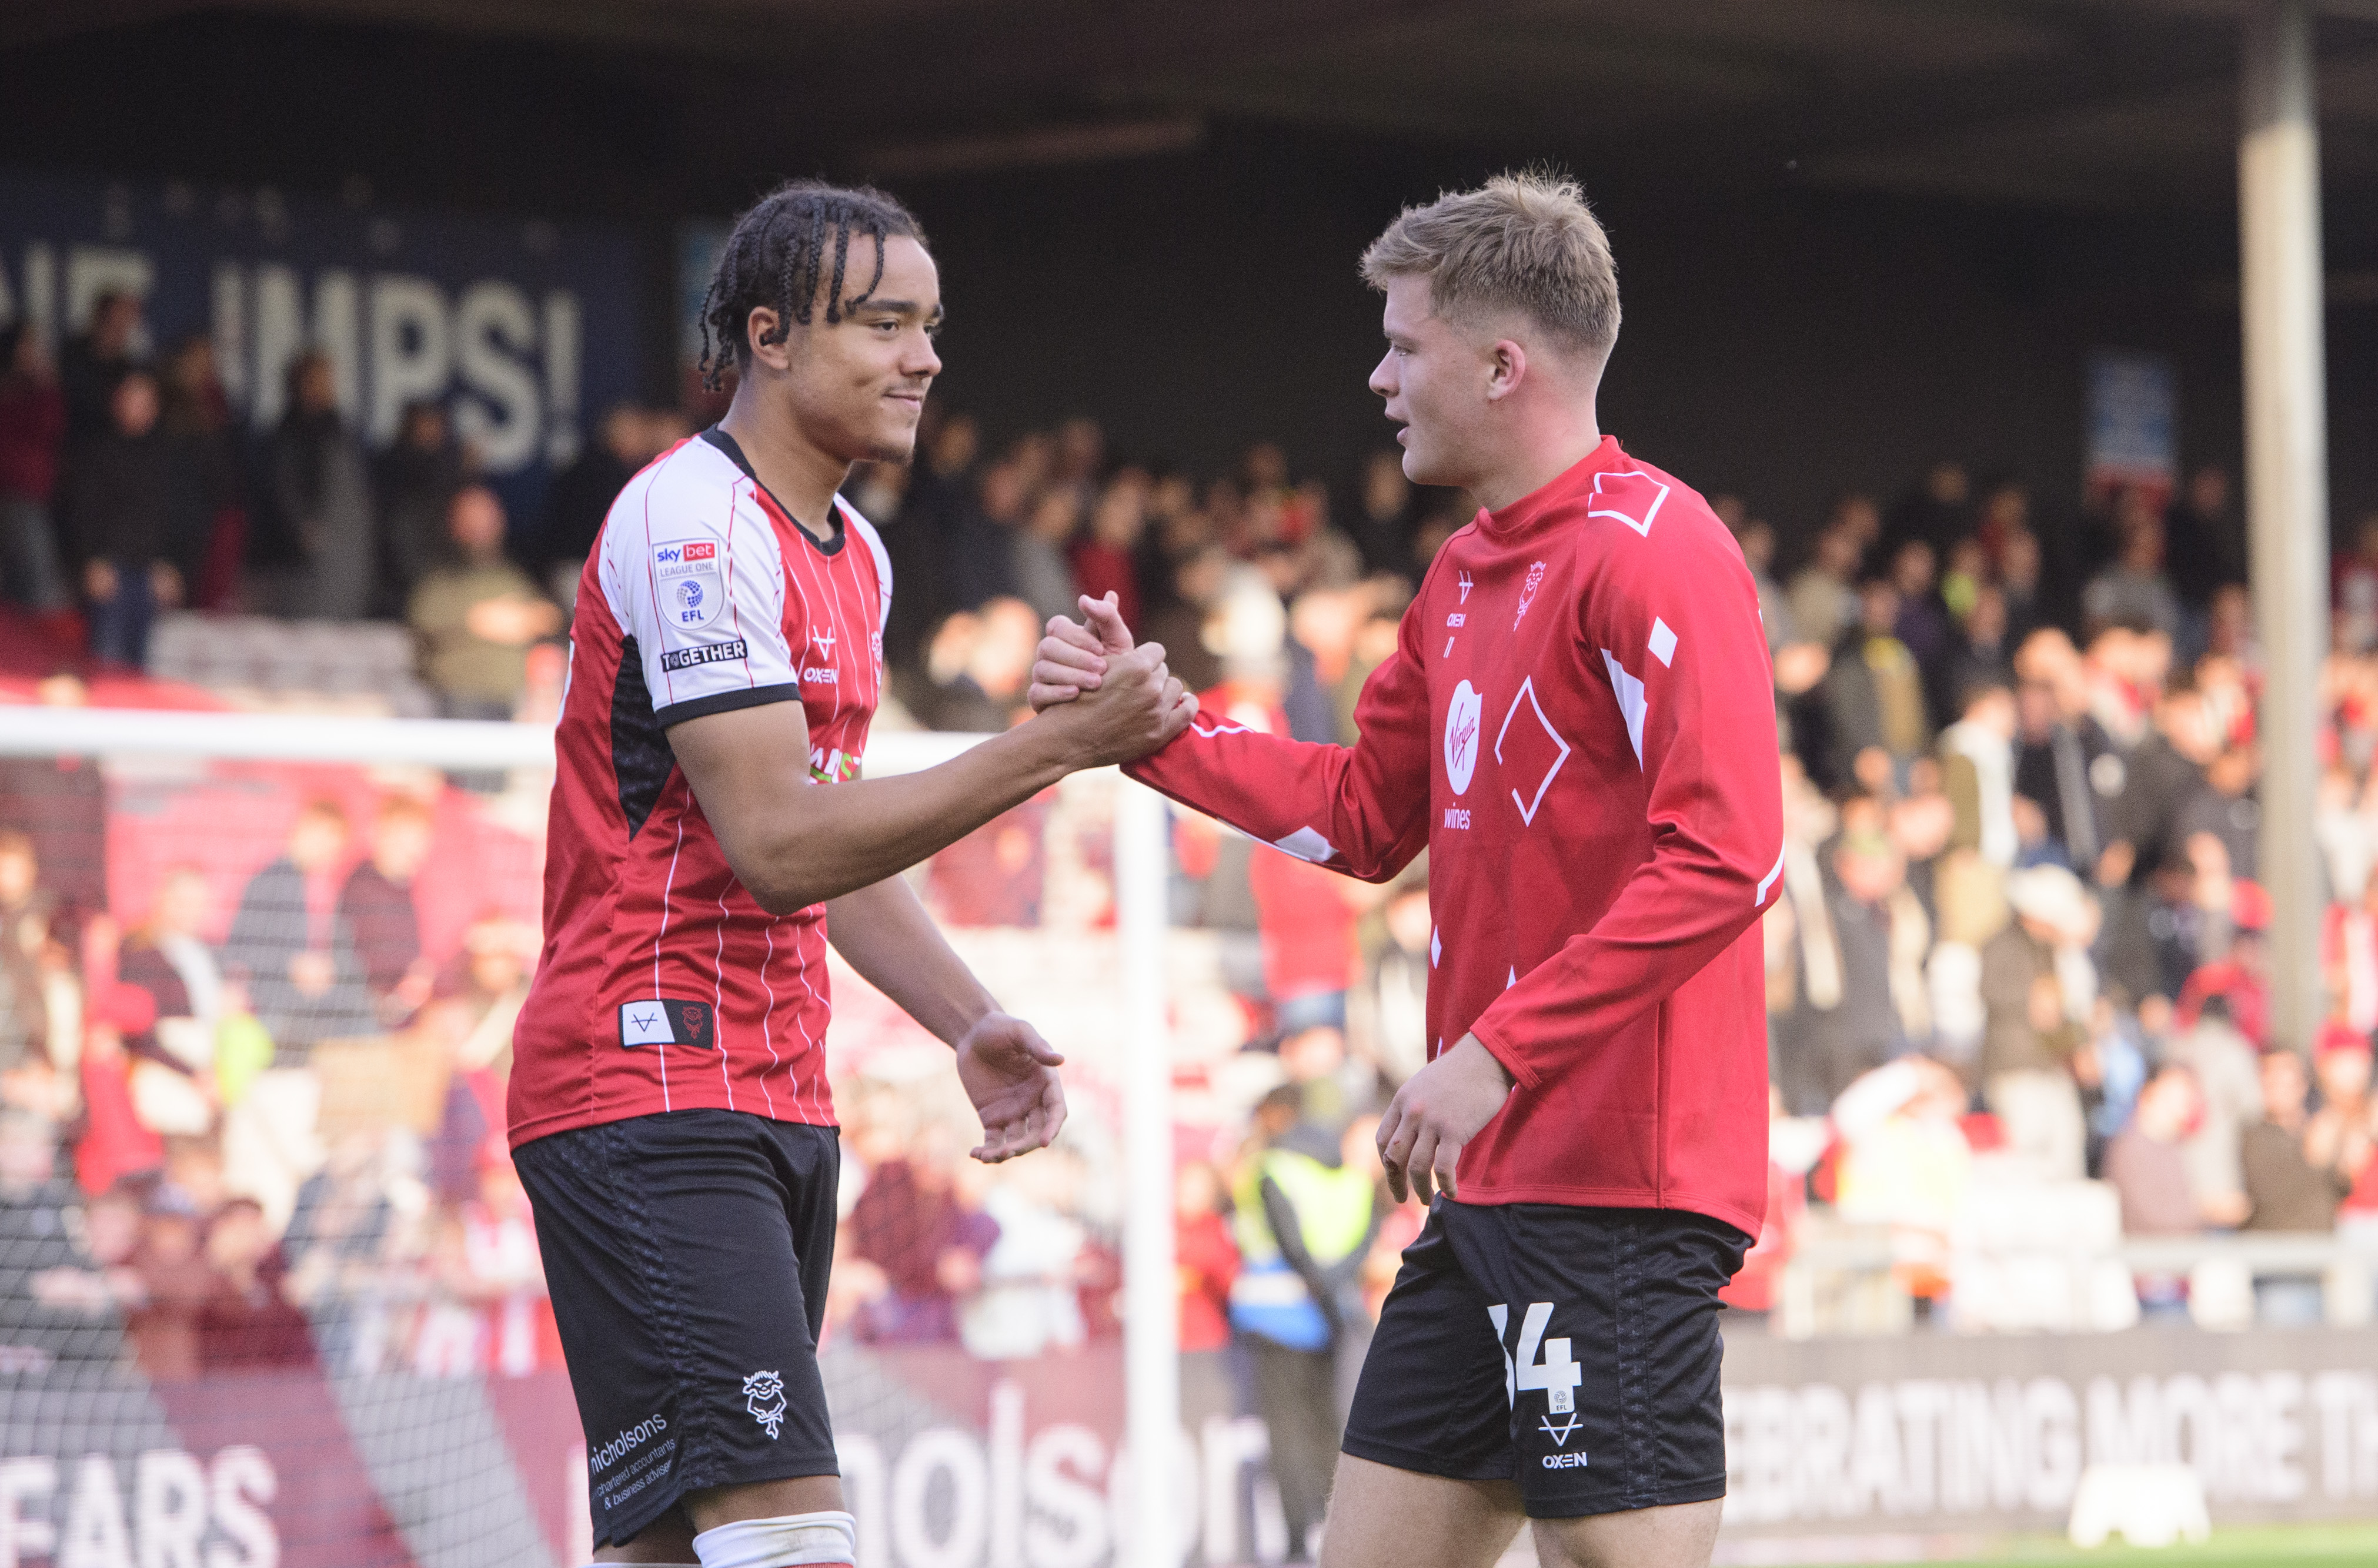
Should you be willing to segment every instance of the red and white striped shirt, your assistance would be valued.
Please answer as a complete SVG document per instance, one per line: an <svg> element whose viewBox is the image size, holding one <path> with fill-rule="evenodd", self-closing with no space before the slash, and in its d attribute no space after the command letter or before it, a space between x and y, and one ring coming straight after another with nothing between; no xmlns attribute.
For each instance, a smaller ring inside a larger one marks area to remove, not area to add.
<svg viewBox="0 0 2378 1568"><path fill-rule="evenodd" d="M771 916L738 881L676 761L665 731L690 718L775 701L800 700L808 722L813 783L856 778L882 688L883 625L893 583L887 556L872 526L837 497L833 540L820 544L766 492L730 437L715 428L671 449L631 482L615 502L582 578L572 629L570 675L558 726L545 885L545 945L539 972L516 1025L509 1113L513 1145L570 1129L674 1109L723 1107L813 1126L835 1124L823 1052L830 1009L823 905Z"/></svg>

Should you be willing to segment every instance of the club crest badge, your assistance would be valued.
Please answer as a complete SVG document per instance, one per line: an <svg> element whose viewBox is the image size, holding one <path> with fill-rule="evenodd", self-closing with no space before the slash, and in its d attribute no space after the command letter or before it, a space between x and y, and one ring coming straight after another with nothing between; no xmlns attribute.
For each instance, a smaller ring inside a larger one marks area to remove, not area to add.
<svg viewBox="0 0 2378 1568"><path fill-rule="evenodd" d="M1542 584L1545 572L1545 563L1540 560L1531 564L1519 599L1514 623L1515 630L1528 611Z"/></svg>
<svg viewBox="0 0 2378 1568"><path fill-rule="evenodd" d="M765 1429L772 1441L778 1438L781 1426L788 1408L780 1372L773 1371L763 1371L751 1373L744 1379L743 1387L748 1412Z"/></svg>

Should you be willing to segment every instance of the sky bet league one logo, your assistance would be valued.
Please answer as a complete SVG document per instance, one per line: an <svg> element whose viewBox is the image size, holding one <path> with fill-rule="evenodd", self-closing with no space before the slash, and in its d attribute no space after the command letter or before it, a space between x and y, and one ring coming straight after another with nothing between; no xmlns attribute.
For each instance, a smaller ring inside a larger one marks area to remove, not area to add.
<svg viewBox="0 0 2378 1568"><path fill-rule="evenodd" d="M670 625L680 630L693 630L708 626L720 613L724 598L718 558L718 545L715 539L663 542L652 548L657 592Z"/></svg>

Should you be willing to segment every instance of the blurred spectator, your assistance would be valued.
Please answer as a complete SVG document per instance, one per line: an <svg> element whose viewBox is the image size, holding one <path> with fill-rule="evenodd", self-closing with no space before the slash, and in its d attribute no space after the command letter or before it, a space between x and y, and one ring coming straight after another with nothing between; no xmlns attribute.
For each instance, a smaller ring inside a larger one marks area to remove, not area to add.
<svg viewBox="0 0 2378 1568"><path fill-rule="evenodd" d="M1277 1027L1284 1035L1317 1024L1342 1031L1347 1021L1346 994L1357 976L1356 917L1344 879L1267 844L1252 850L1247 868L1262 946L1265 987L1274 1008Z"/></svg>
<svg viewBox="0 0 2378 1568"><path fill-rule="evenodd" d="M1087 1241L1083 1226L1069 1214L1076 1206L1070 1190L1080 1175L1074 1154L1060 1145L1029 1159L993 1169L967 1159L959 1168L960 1185L981 1190L981 1211L997 1228L997 1238L981 1260L981 1287L959 1309L960 1339L970 1354L984 1359L1016 1359L1081 1346L1087 1332L1075 1285Z"/></svg>
<svg viewBox="0 0 2378 1568"><path fill-rule="evenodd" d="M938 1146L946 1139L938 1133L922 1140L907 1156L890 1159L875 1167L847 1222L851 1254L881 1271L884 1293L866 1305L855 1327L861 1340L881 1344L956 1343L958 1302L973 1294L982 1282L983 1261L999 1239L999 1226L983 1212L964 1203L955 1189L956 1158Z"/></svg>
<svg viewBox="0 0 2378 1568"><path fill-rule="evenodd" d="M1240 1263L1224 1209L1225 1190L1219 1172L1207 1162L1191 1161L1182 1165L1175 1177L1175 1260L1180 1281L1179 1347L1186 1353L1224 1349L1229 1342L1228 1304Z"/></svg>
<svg viewBox="0 0 2378 1568"><path fill-rule="evenodd" d="M247 553L255 606L266 614L286 617L353 620L368 614L373 603L377 534L368 466L364 451L338 406L332 362L319 352L308 351L291 360L284 374L286 413L265 449Z"/></svg>
<svg viewBox="0 0 2378 1568"><path fill-rule="evenodd" d="M373 462L373 485L379 541L374 614L390 618L402 617L414 590L430 572L454 556L448 520L453 500L468 481L464 449L453 436L447 409L435 399L418 399L405 405L393 443ZM597 445L555 481L552 493L557 496L592 455L604 449Z"/></svg>
<svg viewBox="0 0 2378 1568"><path fill-rule="evenodd" d="M95 990L87 1006L79 1065L83 1120L76 1148L77 1177L86 1193L104 1193L125 1179L153 1176L162 1170L165 1157L162 1140L138 1119L132 1097L132 1059L126 1041L146 1035L156 1023L155 1004L147 992L137 987L119 983Z"/></svg>
<svg viewBox="0 0 2378 1568"><path fill-rule="evenodd" d="M1922 979L1913 971L1929 944L1928 923L1905 883L1905 861L1885 832L1882 812L1875 801L1860 796L1841 808L1842 832L1832 852L1832 874L1818 890L1803 885L1806 906L1795 904L1804 942L1800 1005L1785 1032L1781 1077L1787 1103L1799 1114L1821 1115L1851 1082L1905 1049L1911 1035L1905 1010L1921 1007Z"/></svg>
<svg viewBox="0 0 2378 1568"><path fill-rule="evenodd" d="M2240 1155L2248 1212L2240 1225L2245 1230L2325 1234L2334 1230L2338 1204L2351 1190L2351 1178L2334 1164L2315 1165L2307 1153L2309 1075L2303 1056L2285 1048L2265 1052L2259 1064L2264 1117L2241 1133ZM2260 1317L2267 1323L2299 1327L2323 1321L2324 1300L2321 1277L2313 1276L2266 1276L2256 1281Z"/></svg>
<svg viewBox="0 0 2378 1568"><path fill-rule="evenodd" d="M2101 859L2100 880L2108 886L2128 885L2134 892L2144 893L2156 871L2168 862L2186 862L2179 827L2187 806L2206 788L2204 769L2220 748L2200 695L2192 689L2177 689L2160 695L2153 704L2154 727L2120 761L2120 786L2115 793L2108 856Z"/></svg>
<svg viewBox="0 0 2378 1568"><path fill-rule="evenodd" d="M203 1221L188 1194L167 1183L154 1188L143 1211L139 1242L131 1258L131 1275L137 1285L136 1303L126 1314L126 1329L140 1372L153 1382L183 1382L196 1378L202 1371L200 1324L207 1307L222 1282L204 1254Z"/></svg>
<svg viewBox="0 0 2378 1568"><path fill-rule="evenodd" d="M486 486L469 485L454 495L449 508L449 527L458 559L431 570L413 591L406 617L421 642L423 677L438 695L447 717L510 720L527 686L526 649L560 630L560 613L524 572L503 555L505 519L501 501Z"/></svg>
<svg viewBox="0 0 2378 1568"><path fill-rule="evenodd" d="M1846 788L1856 783L1870 792L1893 789L1895 776L1928 745L1929 732L1919 667L1894 630L1901 602L1892 582L1876 578L1859 588L1859 617L1842 634L1825 676L1796 712L1794 726L1811 776L1826 788Z"/></svg>
<svg viewBox="0 0 2378 1568"><path fill-rule="evenodd" d="M2256 792L2261 772L2260 750L2252 745L2237 745L2222 749L2204 769L2205 789L2195 793L2183 806L2173 827L2185 845L2201 833L2219 841L2229 874L2251 880L2258 877L2261 809Z"/></svg>
<svg viewBox="0 0 2378 1568"><path fill-rule="evenodd" d="M931 857L926 874L932 910L943 923L958 926L1032 928L1041 925L1049 857L1045 841L1053 801L1046 793L1003 813Z"/></svg>
<svg viewBox="0 0 2378 1568"><path fill-rule="evenodd" d="M2204 1229L2204 1217L2194 1201L2180 1145L2200 1121L2204 1106L2193 1072L2183 1064L2167 1063L2143 1088L2132 1122L2110 1141L2104 1159L2104 1179L2117 1191L2124 1234L2140 1237L2196 1235ZM2151 1316L2173 1316L2185 1309L2185 1281L2168 1275L2140 1275L2136 1282L2143 1309Z"/></svg>
<svg viewBox="0 0 2378 1568"><path fill-rule="evenodd" d="M954 610L971 610L1011 592L1001 535L975 497L975 467L981 448L979 424L965 413L937 413L928 405L929 430L920 434L919 451L896 517L875 519L892 563L895 592L885 630L885 658L895 672L912 671L923 665L927 636Z"/></svg>
<svg viewBox="0 0 2378 1568"><path fill-rule="evenodd" d="M1954 809L1954 826L1950 841L1952 847L1976 852L1985 863L2002 869L2013 866L2020 845L2013 812L2014 737L2017 730L2017 710L2012 692L2002 684L1981 684L1966 688L1960 720L1942 730L1940 739L1944 789Z"/></svg>
<svg viewBox="0 0 2378 1568"><path fill-rule="evenodd" d="M1872 503L1853 496L1835 502L1830 521L1817 538L1811 560L1793 578L1786 595L1793 629L1799 639L1831 647L1858 616L1859 606L1854 585L1862 545L1856 521L1844 513L1862 508L1870 515Z"/></svg>
<svg viewBox="0 0 2378 1568"><path fill-rule="evenodd" d="M1079 616L1076 581L1067 559L1067 549L1078 528L1084 504L1080 490L1068 486L1044 490L1030 504L1010 541L1010 568L1017 594L1042 621L1059 615Z"/></svg>
<svg viewBox="0 0 2378 1568"><path fill-rule="evenodd" d="M1024 695L1043 623L1031 606L1015 598L998 598L985 604L979 613L961 611L950 616L936 631L929 652L927 671L934 690L927 716L937 730L991 734L1008 728L1025 712Z"/></svg>
<svg viewBox="0 0 2378 1568"><path fill-rule="evenodd" d="M52 511L67 422L66 400L37 333L21 318L0 328L0 592L9 602L41 614L63 609L68 601Z"/></svg>
<svg viewBox="0 0 2378 1568"><path fill-rule="evenodd" d="M2226 469L2208 463L2192 473L2179 505L2171 512L2168 526L2168 556L2171 582L2184 606L2200 611L2209 608L2220 588L2244 581L2246 569L2243 523L2233 504L2232 484Z"/></svg>
<svg viewBox="0 0 2378 1568"><path fill-rule="evenodd" d="M2190 1067L2196 1078L2202 1107L2198 1123L2183 1144L2191 1189L2199 1210L2214 1224L2234 1227L2246 1218L2251 1205L2240 1162L2240 1142L2244 1131L2264 1115L2255 1050L2230 1023L2224 1000L2209 1000L2200 1014L2185 1022L2166 1047L2165 1059Z"/></svg>
<svg viewBox="0 0 2378 1568"><path fill-rule="evenodd" d="M428 997L431 975L424 961L414 883L432 847L433 820L429 808L412 796L394 794L382 802L375 820L369 853L350 873L341 892L337 913L350 932L378 1020L390 1028L402 1025Z"/></svg>
<svg viewBox="0 0 2378 1568"><path fill-rule="evenodd" d="M2269 974L2265 933L2271 918L2270 896L2257 884L2240 880L2231 887L2228 916L2232 932L2227 957L2204 964L2190 976L2175 1003L2175 1018L2181 1029L2192 1028L2210 1002L2219 998L2227 1020L2256 1051L2265 1047L2269 1043Z"/></svg>
<svg viewBox="0 0 2378 1568"><path fill-rule="evenodd" d="M72 554L82 560L83 588L90 607L91 652L100 661L138 668L145 664L150 627L159 609L178 604L185 582L168 555L167 531L173 502L173 449L158 427L160 402L156 382L147 371L131 370L118 379L112 398L109 426L85 443L70 471L65 509Z"/></svg>
<svg viewBox="0 0 2378 1568"><path fill-rule="evenodd" d="M1388 1082L1399 1085L1426 1063L1428 1046L1425 1007L1434 926L1423 864L1417 876L1410 870L1391 887L1378 915L1379 940L1363 968L1363 1007L1349 1011L1358 1013L1354 1027L1367 1030L1370 1055Z"/></svg>
<svg viewBox="0 0 2378 1568"><path fill-rule="evenodd" d="M476 1196L437 1216L428 1264L430 1295L414 1332L411 1359L414 1371L430 1376L523 1376L558 1362L558 1347L528 1203L508 1155L498 1142L483 1150Z"/></svg>
<svg viewBox="0 0 2378 1568"><path fill-rule="evenodd" d="M1205 628L1231 580L1232 564L1229 554L1217 545L1204 544L1194 547L1172 564L1170 586L1149 616L1142 638L1160 643L1167 650L1167 664L1187 690L1204 693L1222 680L1221 664L1215 652L1205 645Z"/></svg>
<svg viewBox="0 0 2378 1568"><path fill-rule="evenodd" d="M1930 467L1922 485L1893 505L1884 521L1880 545L1887 557L1896 560L1906 543L1922 543L1937 554L1973 532L1970 475L1964 463L1945 459Z"/></svg>
<svg viewBox="0 0 2378 1568"><path fill-rule="evenodd" d="M68 449L78 455L82 444L102 435L111 424L114 397L118 383L137 366L146 333L143 300L136 293L109 288L94 298L85 330L68 340L61 361L61 380L66 402Z"/></svg>
<svg viewBox="0 0 2378 1568"><path fill-rule="evenodd" d="M1730 525L1750 572L1759 599L1760 620L1771 652L1796 639L1788 601L1772 573L1777 543L1773 527L1762 520L1748 517L1747 512L1738 526Z"/></svg>
<svg viewBox="0 0 2378 1568"><path fill-rule="evenodd" d="M1075 592L1095 598L1114 594L1126 625L1136 628L1144 623L1135 557L1146 528L1148 479L1144 471L1127 467L1115 473L1099 494L1086 534L1073 545L1069 558Z"/></svg>
<svg viewBox="0 0 2378 1568"><path fill-rule="evenodd" d="M215 954L199 934L209 919L210 890L203 873L187 867L170 870L161 883L147 921L126 938L119 958L120 978L149 992L159 1013L158 1034L175 1057L196 1071L212 1063L215 1032L223 1011L223 977ZM168 1039L175 1032L186 1032L186 1039Z"/></svg>
<svg viewBox="0 0 2378 1568"><path fill-rule="evenodd" d="M396 1219L384 1134L367 1129L341 1139L299 1191L281 1244L290 1266L284 1291L289 1299L307 1311L325 1367L336 1373L368 1371L372 1336L365 1329L380 1306L370 1295L379 1285Z"/></svg>
<svg viewBox="0 0 2378 1568"><path fill-rule="evenodd" d="M46 1070L55 1065L51 1050L48 981L41 959L49 942L49 910L37 887L37 865L30 837L15 830L0 830L0 1082L18 1082L30 1070Z"/></svg>
<svg viewBox="0 0 2378 1568"><path fill-rule="evenodd" d="M2133 487L2119 502L2116 523L2121 547L2115 562L2089 581L2083 593L2084 622L2092 629L2118 624L2156 630L2176 639L2183 628L2180 602L2165 571L2165 524L2144 492Z"/></svg>
<svg viewBox="0 0 2378 1568"><path fill-rule="evenodd" d="M1921 540L1909 540L1899 546L1890 564L1889 579L1898 597L1898 610L1892 628L1923 670L1944 669L1950 655L1954 623L1940 593L1939 556L1932 545Z"/></svg>
<svg viewBox="0 0 2378 1568"><path fill-rule="evenodd" d="M0 1341L17 1371L41 1372L62 1363L109 1365L121 1349L115 1294L88 1249L89 1223L79 1191L58 1175L58 1144L53 1125L36 1113L14 1108L0 1112Z"/></svg>
<svg viewBox="0 0 2378 1568"><path fill-rule="evenodd" d="M1413 487L1403 471L1401 453L1396 449L1373 452L1364 461L1360 495L1360 517L1354 527L1354 536L1368 569L1417 579L1419 569L1412 558L1411 544L1418 521Z"/></svg>
<svg viewBox="0 0 2378 1568"><path fill-rule="evenodd" d="M1322 1519L1339 1437L1335 1355L1350 1317L1361 1311L1360 1274L1380 1219L1376 1188L1367 1174L1346 1167L1339 1137L1303 1119L1301 1089L1285 1084L1267 1095L1256 1108L1255 1136L1235 1186L1236 1238L1243 1263L1231 1292L1231 1321L1252 1359L1256 1406L1270 1435L1270 1463L1286 1516L1288 1560L1303 1560L1307 1533Z"/></svg>
<svg viewBox="0 0 2378 1568"><path fill-rule="evenodd" d="M2111 999L2101 994L2093 1005L2088 1039L2072 1059L2072 1070L2082 1093L2088 1131L2087 1169L2092 1177L2101 1174L2106 1144L2130 1121L2150 1069L2137 1020L2116 1007Z"/></svg>
<svg viewBox="0 0 2378 1568"><path fill-rule="evenodd" d="M1982 950L1982 995L1988 1013L1981 1068L1986 1102L2005 1126L2009 1148L2026 1156L2048 1179L2079 1179L2084 1172L2085 1130L2079 1091L2071 1064L2095 1005L2096 983L2086 952L2097 928L2095 906L2073 875L2059 868L2038 867L2010 876L2007 892L2015 920Z"/></svg>
<svg viewBox="0 0 2378 1568"><path fill-rule="evenodd" d="M2019 733L2012 788L2041 809L2048 836L2060 847L2064 863L2085 880L2094 879L2105 843L2108 801L2120 793L2125 768L2114 742L2088 710L2088 688L2080 656L2063 631L2048 628L2031 633L2019 647L2015 660Z"/></svg>
<svg viewBox="0 0 2378 1568"><path fill-rule="evenodd" d="M234 417L216 365L213 339L194 333L180 341L164 362L160 379L162 401L161 425L169 452L170 493L164 536L165 557L179 576L184 602L202 609L227 606L235 589L246 529L241 467Z"/></svg>
<svg viewBox="0 0 2378 1568"><path fill-rule="evenodd" d="M636 404L622 401L605 411L594 441L583 447L574 460L554 478L526 559L548 592L563 606L573 604L579 579L614 501L634 473L660 453L654 438L657 427L647 412ZM446 545L445 519L450 489L432 517L425 516L424 540L434 540L441 555ZM895 581L905 592L910 585L895 566ZM403 583L408 594L421 573ZM462 477L458 469L453 490L461 488Z"/></svg>
<svg viewBox="0 0 2378 1568"><path fill-rule="evenodd" d="M316 1362L307 1320L282 1293L287 1272L281 1248L273 1241L261 1206L253 1199L234 1196L218 1210L205 1231L202 1258L213 1275L213 1289L199 1310L197 1327L199 1365L208 1373L310 1366Z"/></svg>
<svg viewBox="0 0 2378 1568"><path fill-rule="evenodd" d="M326 796L308 802L297 812L282 855L254 874L244 891L224 945L224 961L246 973L253 1009L275 1041L277 1068L302 1067L315 1043L335 1035L370 1034L373 1023L353 932L338 911L335 874L346 852L349 832L344 809Z"/></svg>
<svg viewBox="0 0 2378 1568"><path fill-rule="evenodd" d="M1919 1056L1909 1056L1866 1073L1845 1090L1832 1107L1832 1123L1844 1145L1835 1173L1835 1208L1842 1220L1890 1227L1894 1275L1912 1297L1937 1301L1948 1292L1951 1245L1961 1226L1973 1179L1973 1154L1961 1124L1968 1101L1964 1086L1948 1068Z"/></svg>

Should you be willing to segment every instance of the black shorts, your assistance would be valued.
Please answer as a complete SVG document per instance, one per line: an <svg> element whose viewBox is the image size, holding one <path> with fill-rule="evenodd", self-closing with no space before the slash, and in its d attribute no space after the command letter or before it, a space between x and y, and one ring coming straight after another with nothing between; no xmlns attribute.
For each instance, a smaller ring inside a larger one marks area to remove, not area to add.
<svg viewBox="0 0 2378 1568"><path fill-rule="evenodd" d="M648 1116L553 1134L519 1147L514 1160L531 1202L555 1315L587 1442L593 1537L597 1545L629 1542L693 1489L838 1473L816 1351L836 1228L837 1131L712 1108Z"/></svg>
<svg viewBox="0 0 2378 1568"><path fill-rule="evenodd" d="M1439 1199L1404 1259L1365 1359L1342 1446L1346 1454L1398 1468L1464 1480L1513 1479L1531 1518L1572 1517L1719 1499L1726 1491L1718 1292L1737 1269L1752 1239L1718 1220L1679 1211L1594 1208L1543 1204L1473 1205Z"/></svg>

